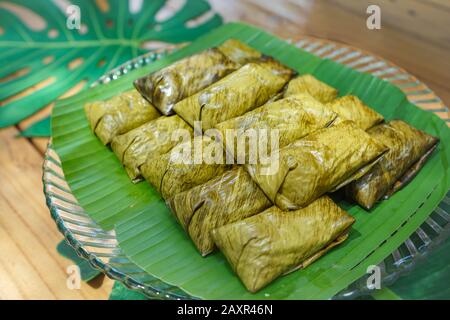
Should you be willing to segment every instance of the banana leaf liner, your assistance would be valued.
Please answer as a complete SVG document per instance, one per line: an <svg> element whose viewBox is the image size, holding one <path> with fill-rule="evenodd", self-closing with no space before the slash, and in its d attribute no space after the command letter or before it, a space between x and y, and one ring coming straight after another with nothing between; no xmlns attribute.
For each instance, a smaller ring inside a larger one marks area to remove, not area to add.
<svg viewBox="0 0 450 320"><path fill-rule="evenodd" d="M340 116L335 122L335 124L339 123L346 120L351 120L355 122L358 126L364 130L366 130L384 121L383 116L363 103L358 97L350 95L338 98L331 102L326 105L329 107Z"/></svg>
<svg viewBox="0 0 450 320"><path fill-rule="evenodd" d="M254 180L261 188L272 202L283 210L294 210L304 207L327 192L333 192L364 175L376 164L387 151L387 147L373 138L351 121L344 121L337 125L319 130L282 148L270 157L269 165L261 163L245 165L248 171Z"/></svg>
<svg viewBox="0 0 450 320"><path fill-rule="evenodd" d="M370 129L368 132L371 136L389 147L389 151L384 156L369 172L359 179L353 182L345 188L346 194L364 208L370 210L378 200L389 197L413 179L413 178L423 166L437 146L439 139L415 128L400 120L393 120L386 124L381 124Z"/></svg>
<svg viewBox="0 0 450 320"><path fill-rule="evenodd" d="M334 88L319 80L313 76L309 74L304 74L306 75L299 76L291 80L287 85L284 95L286 97L290 96L294 94L303 93L307 93L309 94L322 103L327 103L332 101L336 98L338 94L338 90Z"/></svg>
<svg viewBox="0 0 450 320"><path fill-rule="evenodd" d="M293 71L283 66L272 59L266 59L256 63L249 63L203 90L177 103L174 107L174 111L193 127L195 121L201 121L202 129L207 130L224 121L241 115L258 107L265 103L274 95L280 91L292 75Z"/></svg>
<svg viewBox="0 0 450 320"><path fill-rule="evenodd" d="M220 132L227 149L233 149L233 154L238 159L237 163L242 164L257 160L258 159L250 159L249 152L251 151L253 155L257 155L264 148L265 152L264 155L268 155L272 150L272 141L271 134L276 132L277 136L272 137L278 141L276 147L282 147L311 133L319 129L329 126L336 119L337 114L315 99L307 93L301 93L266 104L243 115L220 123L216 127ZM258 135L264 135L262 138Z"/></svg>
<svg viewBox="0 0 450 320"><path fill-rule="evenodd" d="M329 250L346 239L350 228L355 220L350 215L340 208L327 196L322 196L304 208L293 211L283 211L274 205L263 212L240 221L217 228L212 231L212 236L217 247L223 252L234 271L239 277L247 289L252 292L256 292L270 283L278 277L309 265L323 255Z"/></svg>
<svg viewBox="0 0 450 320"><path fill-rule="evenodd" d="M245 218L261 212L273 205L242 167L237 166L232 169L204 184L195 187L189 190L176 195L168 201L168 205L177 219L194 243L201 255L205 256L214 250L214 244L211 234L212 230L219 227Z"/></svg>
<svg viewBox="0 0 450 320"><path fill-rule="evenodd" d="M124 166L130 178L133 182L137 182L141 180L141 173L140 168L145 162L147 157L160 155L169 151L180 142L175 137L186 136L190 139L193 135L193 129L179 117L175 115L173 116L162 116L139 127L132 130L125 134L116 137L112 140L111 147L114 152Z"/></svg>
<svg viewBox="0 0 450 320"><path fill-rule="evenodd" d="M201 136L177 145L170 151L160 156L149 157L141 168L142 175L148 182L154 186L164 199L171 198L177 194L204 183L230 169L232 165L227 165L225 159L225 153L221 142L217 142L213 139L207 136Z"/></svg>
<svg viewBox="0 0 450 320"><path fill-rule="evenodd" d="M112 98L104 101L98 101L85 104L84 109L92 131L96 134L103 144L108 145L114 137L125 133L162 115L157 110L135 90L130 90Z"/></svg>
<svg viewBox="0 0 450 320"><path fill-rule="evenodd" d="M135 80L134 86L142 95L165 115L173 114L172 107L179 101L197 92L232 72L238 69L240 65L227 58L221 51L216 48L212 48L178 61L166 67L147 76Z"/></svg>

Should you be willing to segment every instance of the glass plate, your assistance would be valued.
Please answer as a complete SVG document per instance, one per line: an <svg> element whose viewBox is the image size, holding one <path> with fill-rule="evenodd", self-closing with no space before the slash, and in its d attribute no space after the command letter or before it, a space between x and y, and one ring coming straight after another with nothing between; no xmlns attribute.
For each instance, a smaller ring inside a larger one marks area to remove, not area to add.
<svg viewBox="0 0 450 320"><path fill-rule="evenodd" d="M61 232L80 257L87 259L91 265L113 279L121 282L130 289L138 291L153 299L196 299L177 287L165 283L142 270L126 257L119 246L114 231L104 231L94 222L78 204L67 183L58 156L49 142L43 166L43 180L45 197L52 216ZM404 70L377 56L352 47L327 40L305 37L293 45L323 58L327 58L346 65L358 71L369 73L392 83L404 91L410 101L428 111L437 113L441 118L446 115L445 121L450 122L448 118L448 109L438 97L424 84ZM443 200L424 223L396 250L379 265L381 271L383 287L389 285L410 270L434 248L450 235L450 191ZM178 46L169 46L136 58L113 70L99 79L94 85L110 82L130 71L148 64L173 51ZM371 292L367 287L367 275L355 282L347 288L336 295L334 299L353 299Z"/></svg>

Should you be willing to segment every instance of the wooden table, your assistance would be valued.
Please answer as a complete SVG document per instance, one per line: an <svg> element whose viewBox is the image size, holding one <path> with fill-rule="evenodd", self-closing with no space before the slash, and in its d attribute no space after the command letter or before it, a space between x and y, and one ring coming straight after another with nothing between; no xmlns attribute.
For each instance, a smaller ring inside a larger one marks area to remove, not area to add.
<svg viewBox="0 0 450 320"><path fill-rule="evenodd" d="M209 0L214 8L228 21L244 21L263 28L281 37L296 40L304 34L342 42L377 54L401 66L430 86L446 104L450 103L450 2L446 0L315 0ZM101 278L90 284L82 284L81 290L69 290L66 285L66 268L73 263L57 254L55 247L62 238L49 214L42 191L41 170L47 139L43 138L32 139L16 138L17 134L30 123L48 114L52 105L15 127L0 130L0 299L107 299L112 286L112 280ZM382 9L381 30L370 30L366 28L366 9L369 4L378 4ZM76 93L80 88L74 88L67 96Z"/></svg>

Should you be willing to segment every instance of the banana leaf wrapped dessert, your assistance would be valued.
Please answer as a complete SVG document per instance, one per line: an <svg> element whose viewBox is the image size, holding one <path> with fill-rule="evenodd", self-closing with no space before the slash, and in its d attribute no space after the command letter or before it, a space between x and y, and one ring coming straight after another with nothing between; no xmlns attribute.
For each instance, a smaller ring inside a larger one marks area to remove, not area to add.
<svg viewBox="0 0 450 320"><path fill-rule="evenodd" d="M256 292L280 276L294 271L300 268L304 268L319 258L332 248L346 239L354 218L341 209L328 196L322 196L306 207L295 211L282 211L274 205L263 212L240 221L217 228L212 231L212 236L217 247L223 252L234 271L239 277L247 289L252 292Z"/></svg>
<svg viewBox="0 0 450 320"><path fill-rule="evenodd" d="M247 45L236 39L229 39L219 46L217 48L226 56L231 60L241 65L254 61L262 57L262 54L258 51L252 48Z"/></svg>
<svg viewBox="0 0 450 320"><path fill-rule="evenodd" d="M383 116L363 103L358 97L350 95L338 98L331 102L326 105L339 115L339 117L335 123L336 124L342 121L351 120L355 122L358 126L364 130L366 130L383 121L384 120Z"/></svg>
<svg viewBox="0 0 450 320"><path fill-rule="evenodd" d="M299 139L316 130L329 126L335 119L338 115L308 94L304 93L290 96L274 102L268 103L249 112L241 116L220 123L216 127L221 133L226 145L234 148L234 154L238 158L242 156L246 158L246 163L250 150L255 154L259 151L250 147L266 148L268 154L272 148L267 138L267 146L247 138L252 136L247 133L255 133L253 137L263 143L263 141L259 134L268 136L276 129L277 137L278 147L282 147L294 141ZM227 136L227 130L234 130L233 141L228 141ZM245 150L245 155L243 155L241 150ZM255 131L250 132L251 129Z"/></svg>
<svg viewBox="0 0 450 320"><path fill-rule="evenodd" d="M172 114L172 107L179 101L197 92L240 67L240 65L227 58L221 51L216 48L212 48L186 58L180 60L164 68L149 75L136 80L134 84L137 90L149 101L164 114L168 115Z"/></svg>
<svg viewBox="0 0 450 320"><path fill-rule="evenodd" d="M202 121L202 130L207 130L224 121L243 114L260 106L266 102L282 88L292 75L293 71L285 67L270 58L256 63L249 63L203 90L177 103L174 107L174 111L193 127L195 121Z"/></svg>
<svg viewBox="0 0 450 320"><path fill-rule="evenodd" d="M261 188L272 202L283 210L294 210L307 205L325 193L334 191L359 178L369 171L381 158L388 148L373 138L351 121L345 121L337 125L319 130L282 148L270 158L270 171L265 164L249 164L245 166L253 179Z"/></svg>
<svg viewBox="0 0 450 320"><path fill-rule="evenodd" d="M284 83L283 88L290 80L291 78L297 74L294 70L284 65L270 56L263 55L259 60L258 60L254 62L261 66L266 68L273 74L282 79ZM277 93L281 93L281 90L278 90Z"/></svg>
<svg viewBox="0 0 450 320"><path fill-rule="evenodd" d="M313 76L309 74L304 74L306 75L299 76L293 79L288 83L284 96L286 97L294 94L303 93L308 93L316 99L322 103L327 103L332 101L336 98L338 94L338 90L317 79Z"/></svg>
<svg viewBox="0 0 450 320"><path fill-rule="evenodd" d="M389 152L366 174L346 187L346 193L365 209L370 210L376 202L384 197L387 198L406 184L416 175L437 146L438 142L438 138L432 136L415 128L400 120L394 120L386 124L381 124L370 129L368 132L371 136L389 147Z"/></svg>
<svg viewBox="0 0 450 320"><path fill-rule="evenodd" d="M156 109L135 90L131 90L104 101L98 101L85 104L84 108L86 116L90 124L91 129L105 145L109 144L115 136L125 133L147 122L157 118L162 115Z"/></svg>
<svg viewBox="0 0 450 320"><path fill-rule="evenodd" d="M188 135L189 139L193 134L193 129L179 117L175 115L173 116L163 116L158 118L113 139L111 144L111 148L124 166L130 178L135 182L139 181L141 176L140 168L149 156L154 156L163 154L167 152L180 142L174 138L175 133L180 132L177 136Z"/></svg>
<svg viewBox="0 0 450 320"><path fill-rule="evenodd" d="M179 193L187 190L204 183L230 169L232 165L227 165L225 159L225 153L221 142L217 142L213 139L207 136L201 136L177 145L170 151L160 156L149 157L141 168L141 172L143 177L154 186L164 199L168 199Z"/></svg>
<svg viewBox="0 0 450 320"><path fill-rule="evenodd" d="M195 187L189 190L176 195L167 202L169 206L179 222L190 237L201 254L204 256L210 253L214 250L214 244L211 235L211 231L216 228L232 222L238 221L258 213L272 205L270 201L252 180L242 167L236 167L228 171L204 184Z"/></svg>

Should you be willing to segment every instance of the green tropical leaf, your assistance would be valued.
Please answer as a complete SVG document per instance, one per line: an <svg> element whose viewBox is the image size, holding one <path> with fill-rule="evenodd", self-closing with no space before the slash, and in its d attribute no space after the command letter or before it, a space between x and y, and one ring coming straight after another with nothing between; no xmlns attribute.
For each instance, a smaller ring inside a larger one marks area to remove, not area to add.
<svg viewBox="0 0 450 320"><path fill-rule="evenodd" d="M121 283L119 281L115 281L111 292L109 298L109 300L147 300L148 298L144 295L140 293L127 288Z"/></svg>
<svg viewBox="0 0 450 320"><path fill-rule="evenodd" d="M20 132L20 135L26 137L45 137L49 135L50 133L50 117L46 117L41 120L35 122L24 130Z"/></svg>
<svg viewBox="0 0 450 320"><path fill-rule="evenodd" d="M389 289L387 288L383 288L376 291L372 294L372 297L377 300L402 300L401 298Z"/></svg>
<svg viewBox="0 0 450 320"><path fill-rule="evenodd" d="M128 74L111 83L93 88L73 97L59 102L55 107L52 127L54 146L61 159L66 179L82 207L105 229L115 228L117 238L124 252L133 262L152 275L180 288L196 297L246 299L266 298L287 299L302 298L315 299L331 297L365 274L368 266L377 264L385 258L410 236L430 214L450 188L450 131L445 122L432 113L424 111L408 102L402 91L391 84L367 74L359 73L335 62L316 57L256 28L240 24L228 24L201 37L191 44L166 57ZM301 73L311 73L320 79L338 88L342 95L353 93L388 119L399 118L429 133L440 137L441 141L438 149L413 181L389 200L378 205L370 214L355 205L339 199L338 203L357 219L348 240L307 268L282 277L256 294L247 292L219 252L202 259L189 239L173 218L157 193L146 183L132 184L114 154L102 145L89 129L82 107L85 102L109 97L131 87L133 79L167 65L181 58L219 44L227 38L236 38L273 57Z"/></svg>
<svg viewBox="0 0 450 320"><path fill-rule="evenodd" d="M59 0L32 1L22 0L0 1L0 63L2 67L0 74L1 83L0 100L9 99L0 109L0 128L16 124L51 103L83 80L85 89L108 70L127 61L156 46L161 42L178 43L192 40L207 31L221 24L221 18L210 11L210 6L206 0L188 0L180 1L152 0L132 1L116 0L102 1L80 0L63 1ZM73 21L74 16L67 13L67 4L77 5L80 10L80 29L69 29L65 21ZM23 135L49 135L50 130L48 118L36 127L29 128ZM38 86L38 90L16 99L11 98L33 86ZM105 3L101 7L95 3ZM26 17L20 16L25 13Z"/></svg>
<svg viewBox="0 0 450 320"><path fill-rule="evenodd" d="M421 300L425 299L434 300L450 300L450 288L448 285L448 279L450 279L450 236L437 248L429 254L426 258L419 262L415 268L404 277L395 282L390 288L393 293L404 299L413 300Z"/></svg>

